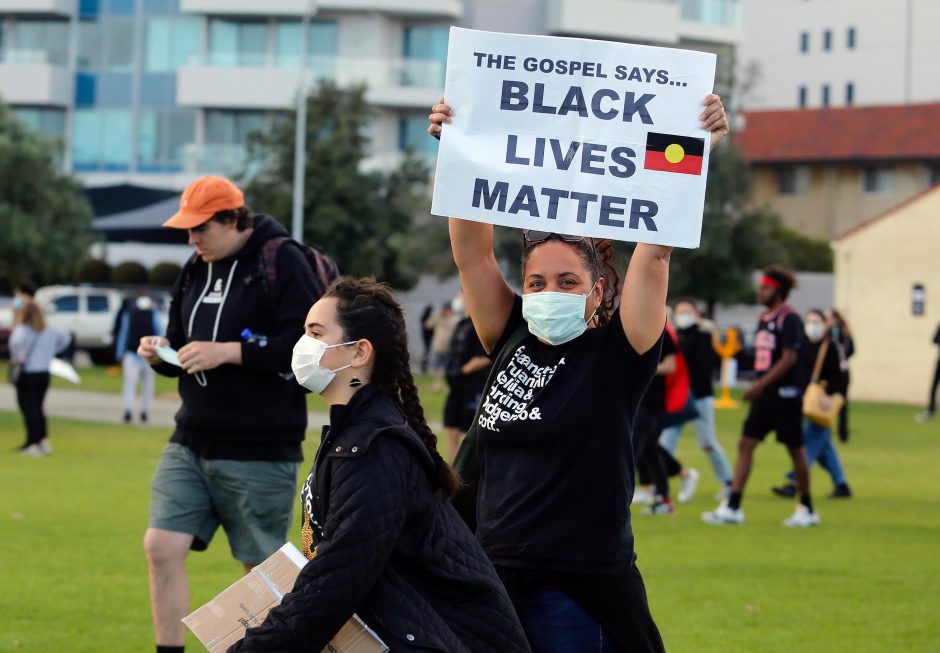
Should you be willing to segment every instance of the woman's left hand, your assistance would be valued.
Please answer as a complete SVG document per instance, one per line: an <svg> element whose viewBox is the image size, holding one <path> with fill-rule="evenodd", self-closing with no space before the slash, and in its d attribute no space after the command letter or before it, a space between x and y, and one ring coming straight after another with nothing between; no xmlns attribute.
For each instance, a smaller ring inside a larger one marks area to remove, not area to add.
<svg viewBox="0 0 940 653"><path fill-rule="evenodd" d="M705 108L700 117L702 127L711 133L710 151L729 133L729 125L725 111L720 97L716 94L709 94L704 100Z"/></svg>

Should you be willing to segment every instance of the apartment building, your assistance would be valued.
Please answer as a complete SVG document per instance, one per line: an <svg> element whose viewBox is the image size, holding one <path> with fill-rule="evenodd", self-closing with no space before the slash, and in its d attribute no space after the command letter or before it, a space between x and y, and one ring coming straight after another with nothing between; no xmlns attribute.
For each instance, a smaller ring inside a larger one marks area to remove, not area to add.
<svg viewBox="0 0 940 653"><path fill-rule="evenodd" d="M815 108L940 102L940 77L936 73L936 63L940 58L940 43L935 33L940 21L940 2L931 0L742 0L742 17L745 36L739 51L739 78L753 82L741 100L747 110ZM753 79L747 70L756 67L757 77Z"/></svg>

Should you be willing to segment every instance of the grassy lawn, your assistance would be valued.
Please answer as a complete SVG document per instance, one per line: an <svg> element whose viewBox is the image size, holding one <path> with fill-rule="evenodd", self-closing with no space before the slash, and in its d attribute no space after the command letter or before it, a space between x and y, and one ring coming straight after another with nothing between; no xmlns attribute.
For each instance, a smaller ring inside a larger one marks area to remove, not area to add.
<svg viewBox="0 0 940 653"><path fill-rule="evenodd" d="M779 525L794 505L771 495L768 489L786 469L785 451L770 442L761 447L744 507L748 522L742 527L715 528L699 523L699 513L712 507L716 485L706 461L688 432L680 442L680 458L703 472L699 495L671 517L634 517L639 563L647 584L652 609L670 651L698 653L915 652L938 651L940 639L940 482L933 468L940 455L940 424L915 425L911 408L880 405L853 405L853 440L840 450L856 497L839 503L822 498L830 489L827 477L814 470L815 495L823 523L819 529L793 531ZM168 434L151 430L53 420L50 427L56 454L44 459L25 459L11 452L22 440L19 415L0 412L0 552L3 563L0 578L0 651L47 652L153 651L145 563L140 542L145 528L150 477ZM220 533L207 553L192 554L189 565L193 606L200 605L238 577L238 567L229 557L225 536ZM740 410L719 414L720 438L730 454L743 416ZM117 381L96 372L97 389L116 388ZM188 650L203 650L193 639ZM308 462L315 443L307 442ZM296 521L292 539L300 541Z"/></svg>

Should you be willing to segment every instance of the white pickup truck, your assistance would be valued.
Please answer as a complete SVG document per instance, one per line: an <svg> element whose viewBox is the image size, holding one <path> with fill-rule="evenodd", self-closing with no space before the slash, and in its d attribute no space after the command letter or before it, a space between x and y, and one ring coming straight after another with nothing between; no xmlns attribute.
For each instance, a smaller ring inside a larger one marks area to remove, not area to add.
<svg viewBox="0 0 940 653"><path fill-rule="evenodd" d="M43 309L50 325L75 335L75 344L77 348L87 350L94 363L103 364L113 362L112 331L115 319L124 298L124 293L116 289L79 286L54 285L41 288L36 292L35 300Z"/></svg>

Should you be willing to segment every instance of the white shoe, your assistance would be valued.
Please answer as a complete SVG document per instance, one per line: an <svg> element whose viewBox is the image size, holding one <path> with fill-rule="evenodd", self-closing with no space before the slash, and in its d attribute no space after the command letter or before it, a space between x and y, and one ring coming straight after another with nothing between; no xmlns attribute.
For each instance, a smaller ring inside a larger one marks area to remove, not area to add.
<svg viewBox="0 0 940 653"><path fill-rule="evenodd" d="M714 511L702 513L701 518L704 523L712 525L744 524L744 514L742 508L734 509L730 508L727 501L722 501Z"/></svg>
<svg viewBox="0 0 940 653"><path fill-rule="evenodd" d="M21 455L32 457L41 457L45 455L43 451L38 444L32 444L20 450Z"/></svg>
<svg viewBox="0 0 940 653"><path fill-rule="evenodd" d="M788 527L797 527L802 528L819 525L821 520L818 513L809 511L804 505L798 504L794 513L791 517L785 520L783 524Z"/></svg>
<svg viewBox="0 0 940 653"><path fill-rule="evenodd" d="M41 451L43 455L48 455L53 452L53 448L48 438L41 440L38 444L38 446Z"/></svg>
<svg viewBox="0 0 940 653"><path fill-rule="evenodd" d="M720 490L715 494L714 499L719 502L729 500L731 492L730 485L726 485Z"/></svg>
<svg viewBox="0 0 940 653"><path fill-rule="evenodd" d="M679 503L687 503L694 497L700 477L699 472L693 468L689 468L685 477L680 480L680 487L677 498Z"/></svg>
<svg viewBox="0 0 940 653"><path fill-rule="evenodd" d="M632 505L653 505L655 498L653 494L640 488L637 488L634 493L632 501Z"/></svg>
<svg viewBox="0 0 940 653"><path fill-rule="evenodd" d="M932 420L934 416L932 412L928 411L923 412L918 414L914 417L915 421L922 423L927 422Z"/></svg>

